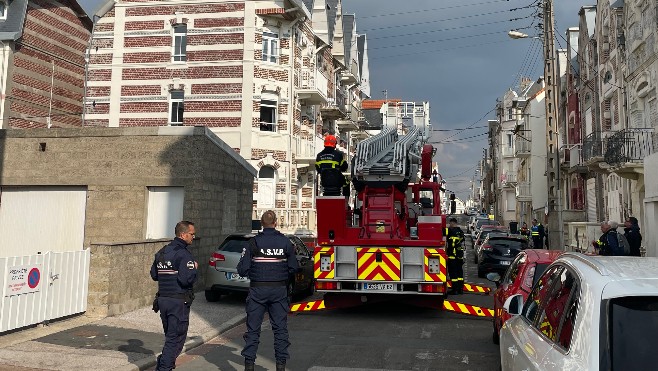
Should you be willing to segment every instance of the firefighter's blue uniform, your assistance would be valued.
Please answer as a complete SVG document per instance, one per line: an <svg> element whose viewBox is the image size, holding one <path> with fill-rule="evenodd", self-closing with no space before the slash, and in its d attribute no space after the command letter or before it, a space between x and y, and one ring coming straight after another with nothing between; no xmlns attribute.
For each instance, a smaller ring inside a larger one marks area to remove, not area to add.
<svg viewBox="0 0 658 371"><path fill-rule="evenodd" d="M175 367L175 360L181 352L186 339L189 323L190 306L193 299L193 286L197 279L197 266L191 253L187 248L187 244L183 239L176 237L172 242L161 249L156 255L150 271L152 279L158 282L158 303L165 336L165 341L161 355L158 359L156 370L169 371Z"/></svg>
<svg viewBox="0 0 658 371"><path fill-rule="evenodd" d="M288 348L290 344L287 326L287 315L289 311L289 302L287 292L287 285L293 274L299 271L299 264L296 258L295 251L290 239L273 228L263 228L265 229L250 241L250 248L244 250L237 267L238 272L241 276L250 278L250 287L246 302L247 322L247 330L244 335L245 347L241 353L247 363L253 363L256 358L264 312L268 312L274 336L275 359L278 364L285 364L289 357Z"/></svg>

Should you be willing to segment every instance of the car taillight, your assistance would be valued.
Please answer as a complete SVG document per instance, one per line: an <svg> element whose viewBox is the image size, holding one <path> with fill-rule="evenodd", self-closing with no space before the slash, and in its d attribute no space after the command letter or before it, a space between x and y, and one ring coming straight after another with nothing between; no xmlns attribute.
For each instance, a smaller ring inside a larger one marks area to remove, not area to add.
<svg viewBox="0 0 658 371"><path fill-rule="evenodd" d="M482 250L489 251L493 251L493 249L491 245L487 244L482 246Z"/></svg>
<svg viewBox="0 0 658 371"><path fill-rule="evenodd" d="M209 265L215 267L216 267L216 262L219 261L225 261L225 256L222 254L217 253L213 253L210 258L209 261Z"/></svg>
<svg viewBox="0 0 658 371"><path fill-rule="evenodd" d="M338 286L338 282L332 282L316 281L315 286L317 290L337 290Z"/></svg>

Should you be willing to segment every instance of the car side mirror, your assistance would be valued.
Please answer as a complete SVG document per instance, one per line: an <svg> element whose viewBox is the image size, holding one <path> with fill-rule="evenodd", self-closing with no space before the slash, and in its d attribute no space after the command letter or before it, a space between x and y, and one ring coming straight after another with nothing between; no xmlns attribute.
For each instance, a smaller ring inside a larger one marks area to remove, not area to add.
<svg viewBox="0 0 658 371"><path fill-rule="evenodd" d="M513 295L506 300L503 307L507 313L513 316L520 315L522 311L523 305L523 297L521 294Z"/></svg>
<svg viewBox="0 0 658 371"><path fill-rule="evenodd" d="M499 287L501 282L501 276L497 273L493 272L487 274L486 277L489 281L494 282L496 285L496 287Z"/></svg>

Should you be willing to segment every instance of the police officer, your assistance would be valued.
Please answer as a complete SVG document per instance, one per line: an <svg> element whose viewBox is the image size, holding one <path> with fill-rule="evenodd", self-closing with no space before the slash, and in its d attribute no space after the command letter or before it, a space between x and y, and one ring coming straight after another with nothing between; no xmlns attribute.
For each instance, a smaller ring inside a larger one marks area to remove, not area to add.
<svg viewBox="0 0 658 371"><path fill-rule="evenodd" d="M463 294L463 284L464 286L463 270L464 246L463 248L464 235L463 231L457 224L456 218L451 218L449 221L449 227L446 234L447 246L446 250L448 258L448 272L451 280L452 288L449 294Z"/></svg>
<svg viewBox="0 0 658 371"><path fill-rule="evenodd" d="M247 330L244 335L245 346L241 353L245 360L245 371L250 371L254 370L264 312L268 312L274 337L275 358L277 371L283 371L288 357L289 339L287 325L287 317L289 310L289 303L287 286L293 274L300 270L294 248L289 238L279 232L275 229L277 221L274 211L269 210L263 213L261 220L263 231L249 241L249 248L244 249L237 267L239 275L250 279L250 287L246 302Z"/></svg>
<svg viewBox="0 0 658 371"><path fill-rule="evenodd" d="M321 183L323 190L323 195L328 196L340 196L342 188L349 182L343 174L348 168L348 164L342 152L336 149L337 140L334 135L329 134L325 137L324 144L324 149L317 155L315 164L316 170L321 177Z"/></svg>
<svg viewBox="0 0 658 371"><path fill-rule="evenodd" d="M533 219L532 222L531 232L531 236L533 243L533 248L538 249L542 249L544 240L545 234L544 226L540 223L538 223L537 219Z"/></svg>
<svg viewBox="0 0 658 371"><path fill-rule="evenodd" d="M191 253L187 248L192 242L196 233L194 223L187 221L181 221L175 225L175 239L156 253L150 272L152 279L158 282L158 295L157 300L165 336L165 341L161 355L157 359L156 371L168 371L175 368L175 361L182 350L188 332L190 307L194 298L193 291L193 286L197 279L197 272L198 264Z"/></svg>

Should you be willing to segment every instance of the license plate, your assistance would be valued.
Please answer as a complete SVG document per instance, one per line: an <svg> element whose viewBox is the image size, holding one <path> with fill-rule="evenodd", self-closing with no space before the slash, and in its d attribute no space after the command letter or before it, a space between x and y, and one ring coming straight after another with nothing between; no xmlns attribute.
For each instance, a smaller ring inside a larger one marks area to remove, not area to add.
<svg viewBox="0 0 658 371"><path fill-rule="evenodd" d="M246 281L249 279L245 277L241 277L239 274L235 273L231 273L227 272L226 275L227 280L232 281Z"/></svg>
<svg viewBox="0 0 658 371"><path fill-rule="evenodd" d="M511 262L509 261L501 261L501 263L500 261L501 265L510 265Z"/></svg>
<svg viewBox="0 0 658 371"><path fill-rule="evenodd" d="M365 290L378 291L394 291L395 289L395 285L393 284L373 283L364 283L363 285L363 289Z"/></svg>

